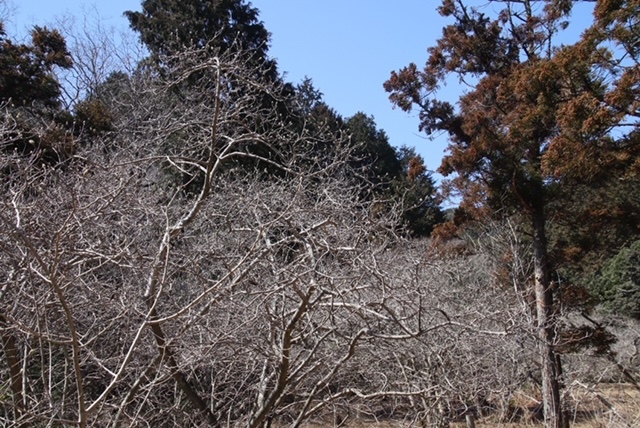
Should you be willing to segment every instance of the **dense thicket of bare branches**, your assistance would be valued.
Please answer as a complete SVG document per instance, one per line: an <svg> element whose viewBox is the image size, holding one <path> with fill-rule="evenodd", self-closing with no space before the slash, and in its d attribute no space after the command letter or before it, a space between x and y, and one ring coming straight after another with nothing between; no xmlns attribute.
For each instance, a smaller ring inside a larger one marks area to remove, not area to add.
<svg viewBox="0 0 640 428"><path fill-rule="evenodd" d="M506 413L511 395L529 379L536 337L527 329L529 312L518 286L530 273L522 261L520 244L504 239L465 258L435 254L426 242L406 242L398 233L399 213L366 196L365 182L348 166L353 146L346 143L347 137L307 122L283 102L286 91L243 67L242 57L220 57L203 50L168 59L164 70L140 68L134 75L118 77L103 88L110 95L104 99L112 121L110 130L78 146L73 157L55 167L39 165L37 152L29 156L2 151L3 192L0 207L0 331L3 347L0 421L19 426L270 426L298 426L311 418L332 418L337 425L348 418L400 418L409 424L442 425L454 417L499 405ZM2 141L15 137L14 110L2 114ZM515 292L493 274L502 268L513 281Z"/></svg>

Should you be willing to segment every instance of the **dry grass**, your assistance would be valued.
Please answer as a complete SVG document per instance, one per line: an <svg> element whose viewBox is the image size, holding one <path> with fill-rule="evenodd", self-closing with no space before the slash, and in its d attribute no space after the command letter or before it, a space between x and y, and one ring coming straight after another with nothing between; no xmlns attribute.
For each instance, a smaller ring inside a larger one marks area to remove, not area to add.
<svg viewBox="0 0 640 428"><path fill-rule="evenodd" d="M569 414L571 427L580 428L633 428L640 427L640 391L630 384L602 384L592 387L581 384L574 384L566 391L565 402L570 408ZM513 400L514 408L521 409L519 421L503 422L495 415L476 420L476 428L520 428L543 427L544 423L532 417L531 409L535 408L537 402L529 395L523 393ZM334 428L339 426L345 428L399 428L408 426L399 421L381 421L377 422L360 420L344 425L332 423L320 423L308 424L305 428ZM462 422L451 423L450 428L466 428L466 424Z"/></svg>
<svg viewBox="0 0 640 428"><path fill-rule="evenodd" d="M580 385L580 389L572 388L567 398L573 405L572 420L576 422L572 425L579 428L630 427L640 427L640 391L635 387L629 384L601 384L592 388Z"/></svg>
<svg viewBox="0 0 640 428"><path fill-rule="evenodd" d="M565 402L569 407L570 426L577 428L631 428L640 427L640 391L630 384L602 384L592 387L580 384L574 384L568 391L565 397ZM512 428L541 427L545 425L540 421L525 417L516 422L501 422L496 420L495 415L476 421L476 428ZM536 402L527 396L521 396L518 403L530 413L531 409L535 407ZM458 428L467 427L464 423L451 424L451 428Z"/></svg>

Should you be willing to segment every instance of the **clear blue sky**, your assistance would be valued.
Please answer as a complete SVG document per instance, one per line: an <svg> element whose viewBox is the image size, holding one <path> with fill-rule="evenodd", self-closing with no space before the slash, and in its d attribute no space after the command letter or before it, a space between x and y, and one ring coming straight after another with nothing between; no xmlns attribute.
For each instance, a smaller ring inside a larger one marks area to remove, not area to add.
<svg viewBox="0 0 640 428"><path fill-rule="evenodd" d="M312 79L316 88L322 92L328 105L345 117L361 111L374 117L378 126L386 131L392 144L414 146L425 159L428 169L436 170L447 144L443 136L432 142L417 132L418 119L392 107L382 86L392 70L396 70L412 62L423 64L427 56L427 48L435 43L446 23L436 12L439 0L315 0L253 0L252 5L259 9L261 18L272 35L270 52L277 60L281 71L286 73L288 82L299 83L306 75ZM55 18L66 14L79 15L95 6L107 26L127 27L128 23L122 14L125 10L140 10L140 0L0 0L11 9L8 28L10 35L24 33L25 28L35 24L43 25L55 22ZM574 17L576 34L590 22L591 5L578 5ZM453 83L444 89L453 97L464 89ZM477 4L487 4L487 0L471 0Z"/></svg>

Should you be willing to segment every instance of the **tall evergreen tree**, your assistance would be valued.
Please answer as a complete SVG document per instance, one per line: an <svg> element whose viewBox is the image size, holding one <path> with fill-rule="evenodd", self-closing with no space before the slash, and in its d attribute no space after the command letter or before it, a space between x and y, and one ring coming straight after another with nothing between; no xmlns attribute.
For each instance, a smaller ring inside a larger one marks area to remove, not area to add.
<svg viewBox="0 0 640 428"><path fill-rule="evenodd" d="M125 11L132 29L139 33L141 42L149 49L152 56L141 64L142 68L149 67L163 75L181 69L186 56L193 62L195 52L199 62L213 57L226 58L221 62L244 63L253 74L253 81L238 81L232 72L228 74L225 84L235 88L235 97L241 97L243 93L252 92L251 86L262 88L263 97L259 100L264 109L278 111L286 118L290 112L288 101L294 92L292 86L284 83L278 74L276 61L268 57L269 34L259 17L259 11L245 0L142 0L142 11ZM214 78L211 72L215 67L195 71L185 78L181 76L170 76L177 82L171 89L175 104L199 97L201 93L215 90ZM254 155L232 161L235 165L250 171L267 171L278 174L283 171L273 171L272 165L255 160L259 157L277 159L277 148L270 147L262 142L246 138L243 150ZM180 187L188 194L192 194L192 189L199 186L202 172L195 166L184 167L181 177L172 177L171 182ZM266 132L273 124L266 122L261 122L257 116L248 126L256 133ZM182 147L181 134L177 133L167 140L167 146ZM203 156L198 153L189 153L195 157Z"/></svg>
<svg viewBox="0 0 640 428"><path fill-rule="evenodd" d="M64 39L58 31L36 26L31 32L31 44L16 43L9 38L0 21L0 106L2 110L0 114L3 118L10 117L11 126L5 130L11 135L3 135L1 149L12 151L25 155L35 154L40 162L53 165L58 163L72 151L72 145L69 140L68 127L73 120L68 113L62 110L60 101L61 87L55 73L57 68L67 69L72 66L72 61Z"/></svg>
<svg viewBox="0 0 640 428"><path fill-rule="evenodd" d="M403 200L403 223L412 237L420 237L430 235L434 227L444 222L444 214L441 208L437 193L436 183L427 168L422 157L413 148L402 146L397 151L397 156L403 172L393 183L393 191L398 199Z"/></svg>
<svg viewBox="0 0 640 428"><path fill-rule="evenodd" d="M446 176L456 175L449 183L450 188L462 195L461 209L475 216L521 213L528 223L533 248L534 278L532 290L536 303L536 327L538 335L545 423L549 427L564 427L560 398L560 359L555 347L557 326L554 307L554 288L551 281L552 265L549 255L548 234L548 204L553 198L561 177L552 175L548 163L554 143L567 150L568 145L561 143L561 112L568 99L573 99L592 88L601 88L603 84L599 76L591 73L590 64L583 59L563 65L555 38L565 27L573 2L554 0L539 2L527 0L501 2L504 6L494 18L479 9L468 6L464 0L443 0L438 12L453 19L454 23L444 28L442 37L433 48L422 71L414 64L392 74L385 86L393 103L407 111L417 108L420 112L420 129L429 134L445 131L449 136L450 144L439 171ZM458 108L437 98L439 86L452 74L467 82L476 82L475 87L460 98ZM573 156L589 156L582 151Z"/></svg>
<svg viewBox="0 0 640 428"><path fill-rule="evenodd" d="M436 188L434 180L424 164L424 160L411 148L404 146L396 149L391 146L387 134L382 130L378 129L373 118L359 111L344 122L351 141L356 147L352 164L355 168L360 170L366 179L375 185L379 195L384 195L389 198L391 203L400 203L402 207L402 223L412 237L429 236L435 225L443 221L443 215L436 197Z"/></svg>
<svg viewBox="0 0 640 428"><path fill-rule="evenodd" d="M388 183L401 174L401 165L394 148L390 145L388 137L384 131L377 128L374 118L362 112L359 112L345 120L345 125L348 133L353 144L357 147L355 152L354 167L364 168L367 172L367 176L376 184L380 185L384 183Z"/></svg>
<svg viewBox="0 0 640 428"><path fill-rule="evenodd" d="M4 25L0 21L0 101L10 101L15 105L25 105L35 103L51 107L59 107L60 85L54 73L55 67L67 68L71 67L72 63L64 38L58 31L35 26L31 32L31 44L16 44L9 39L4 29Z"/></svg>
<svg viewBox="0 0 640 428"><path fill-rule="evenodd" d="M125 12L132 29L138 32L141 40L156 58L170 56L188 49L200 49L206 47L217 49L222 53L230 51L245 54L245 59L256 65L262 70L269 70L274 79L277 75L275 69L275 61L269 59L267 55L270 35L260 19L258 10L244 0L142 0L142 11L129 11Z"/></svg>

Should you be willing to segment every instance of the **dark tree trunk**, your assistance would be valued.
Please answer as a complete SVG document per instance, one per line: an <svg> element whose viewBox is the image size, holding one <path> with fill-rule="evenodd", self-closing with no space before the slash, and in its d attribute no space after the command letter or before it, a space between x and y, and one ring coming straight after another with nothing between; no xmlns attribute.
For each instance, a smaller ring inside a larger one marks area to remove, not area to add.
<svg viewBox="0 0 640 428"><path fill-rule="evenodd" d="M160 325L152 322L150 326L154 336L159 354L162 359L170 370L172 376L180 389L191 403L207 420L212 426L218 426L218 421L209 408L205 400L200 397L198 393L189 382L185 374L181 371L175 358L173 352L167 343L166 337L164 331ZM153 307L150 312L150 318L153 322L159 318L155 309Z"/></svg>
<svg viewBox="0 0 640 428"><path fill-rule="evenodd" d="M542 207L535 207L532 212L534 266L534 288L536 300L537 330L541 363L542 392L545 426L549 428L563 428L563 418L561 406L559 381L560 367L560 359L554 348L556 322L553 310L553 292L550 279L550 269L548 261L544 211Z"/></svg>

